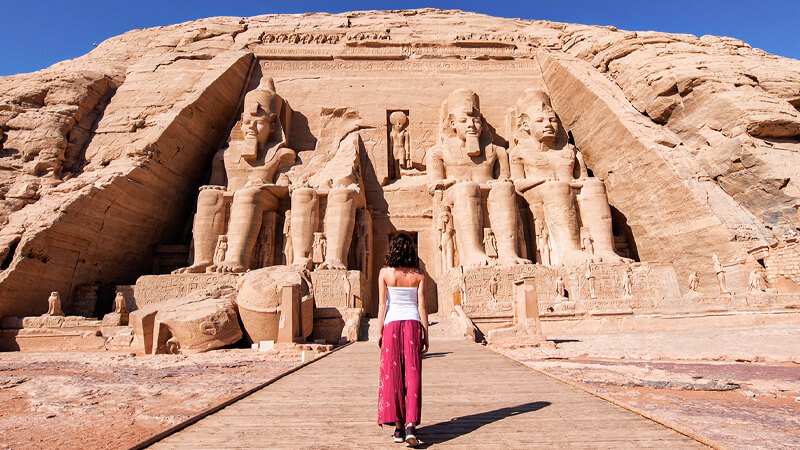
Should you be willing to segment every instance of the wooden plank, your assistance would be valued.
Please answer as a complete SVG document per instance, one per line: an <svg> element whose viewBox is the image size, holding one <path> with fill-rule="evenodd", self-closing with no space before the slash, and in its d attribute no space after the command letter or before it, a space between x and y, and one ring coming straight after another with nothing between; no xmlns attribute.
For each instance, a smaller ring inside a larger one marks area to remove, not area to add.
<svg viewBox="0 0 800 450"><path fill-rule="evenodd" d="M418 430L421 439L434 447L529 448L704 448L704 446L674 431L584 392L549 378L477 345L460 341L434 341L435 352L423 361L423 422ZM378 348L372 341L355 344L304 368L241 400L156 444L154 448L329 448L392 447L391 427L379 428L376 423L377 414Z"/></svg>

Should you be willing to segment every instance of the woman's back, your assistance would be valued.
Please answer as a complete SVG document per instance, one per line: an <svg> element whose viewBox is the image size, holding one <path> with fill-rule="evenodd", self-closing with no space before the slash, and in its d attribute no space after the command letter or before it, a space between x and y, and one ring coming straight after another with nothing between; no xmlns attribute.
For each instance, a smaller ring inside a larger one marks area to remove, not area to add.
<svg viewBox="0 0 800 450"><path fill-rule="evenodd" d="M424 276L423 272L417 268L413 268L399 267L395 268L391 267L386 267L382 269L385 282L387 287L395 287L418 288L423 280Z"/></svg>
<svg viewBox="0 0 800 450"><path fill-rule="evenodd" d="M406 268L396 268L386 267L383 274L387 289L386 296L386 313L384 323L388 323L401 320L411 320L422 321L418 309L418 290L421 285L424 276L418 269Z"/></svg>

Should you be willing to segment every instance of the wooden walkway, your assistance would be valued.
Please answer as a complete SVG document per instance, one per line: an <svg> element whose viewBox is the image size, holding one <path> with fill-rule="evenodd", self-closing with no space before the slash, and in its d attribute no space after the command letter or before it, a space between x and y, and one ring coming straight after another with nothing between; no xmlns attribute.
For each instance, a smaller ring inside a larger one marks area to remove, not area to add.
<svg viewBox="0 0 800 450"><path fill-rule="evenodd" d="M637 448L704 448L704 446L676 432L598 398L538 373L476 344L460 341L433 341L432 352L423 362L423 422L417 431L424 448L446 446L462 448ZM378 350L375 342L358 342L304 368L157 443L154 448L402 448L404 445L391 443L391 427L379 428L376 424Z"/></svg>

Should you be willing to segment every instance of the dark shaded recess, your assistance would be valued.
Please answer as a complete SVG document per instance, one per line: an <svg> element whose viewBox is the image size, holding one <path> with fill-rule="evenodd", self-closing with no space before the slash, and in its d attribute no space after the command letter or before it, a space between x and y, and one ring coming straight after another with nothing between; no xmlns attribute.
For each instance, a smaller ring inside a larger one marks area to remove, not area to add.
<svg viewBox="0 0 800 450"><path fill-rule="evenodd" d="M94 312L94 317L101 318L105 315L113 311L114 307L114 301L116 294L116 283L106 283L98 286L97 293L97 300Z"/></svg>
<svg viewBox="0 0 800 450"><path fill-rule="evenodd" d="M626 216L611 204L610 206L612 221L612 228L614 236L624 236L628 248L628 252L627 256L637 262L641 261L640 260L636 243L631 227L628 225Z"/></svg>
<svg viewBox="0 0 800 450"><path fill-rule="evenodd" d="M523 240L524 251L525 251L523 256L535 263L537 262L536 253L536 244L533 215L529 207L520 200L520 204L518 208L519 213L522 224L523 235L518 237Z"/></svg>
<svg viewBox="0 0 800 450"><path fill-rule="evenodd" d="M8 252L5 256L0 263L0 270L4 270L8 268L13 260L17 248L20 241L19 236L10 243Z"/></svg>

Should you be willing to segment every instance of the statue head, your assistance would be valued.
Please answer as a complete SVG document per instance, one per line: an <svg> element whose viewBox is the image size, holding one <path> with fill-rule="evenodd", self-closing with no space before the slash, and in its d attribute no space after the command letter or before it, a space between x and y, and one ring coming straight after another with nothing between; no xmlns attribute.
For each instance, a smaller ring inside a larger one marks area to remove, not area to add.
<svg viewBox="0 0 800 450"><path fill-rule="evenodd" d="M389 120L392 125L392 129L397 132L402 131L408 124L409 120L405 113L401 111L394 111L389 115Z"/></svg>
<svg viewBox="0 0 800 450"><path fill-rule="evenodd" d="M555 143L556 138L559 128L559 121L552 107L549 96L545 93L541 91L531 90L527 90L524 96L518 99L516 106L516 123L515 136L518 140L522 140L531 138L541 143L545 143L551 146Z"/></svg>
<svg viewBox="0 0 800 450"><path fill-rule="evenodd" d="M283 132L279 119L282 111L284 101L275 91L274 83L271 78L262 81L257 88L247 93L244 100L244 110L241 117L241 131L244 136L245 144L241 155L246 159L254 159L262 148L270 141L271 134Z"/></svg>
<svg viewBox="0 0 800 450"><path fill-rule="evenodd" d="M456 137L463 142L467 150L468 156L480 156L480 150L479 140L483 129L483 122L480 110L479 98L472 90L466 89L457 89L449 95L443 106L443 111L446 115L445 122L443 126L445 133L444 135L450 137Z"/></svg>

